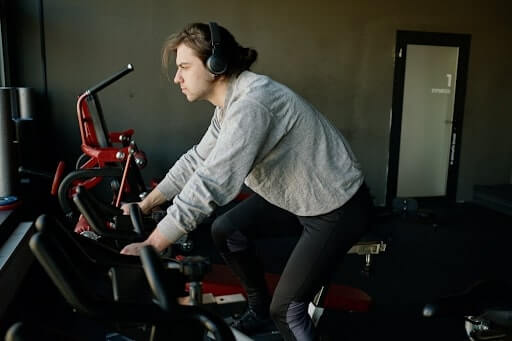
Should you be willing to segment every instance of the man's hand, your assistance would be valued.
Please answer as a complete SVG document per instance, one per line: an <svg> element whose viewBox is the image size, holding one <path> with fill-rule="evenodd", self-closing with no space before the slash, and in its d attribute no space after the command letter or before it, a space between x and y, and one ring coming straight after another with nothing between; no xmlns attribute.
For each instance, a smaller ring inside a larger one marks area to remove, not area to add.
<svg viewBox="0 0 512 341"><path fill-rule="evenodd" d="M157 252L161 252L172 244L170 240L169 240L155 228L151 234L146 240L142 242L134 243L127 245L121 250L120 254L130 255L134 255L139 256L141 248L147 245L151 245Z"/></svg>
<svg viewBox="0 0 512 341"><path fill-rule="evenodd" d="M131 203L126 203L121 205L120 209L122 210L124 216L125 215L130 215L130 206L135 204L139 206L140 209L142 214L149 214L143 208L142 202L135 202Z"/></svg>
<svg viewBox="0 0 512 341"><path fill-rule="evenodd" d="M145 199L141 201L136 203L139 207L143 215L149 214L153 208L167 201L165 197L159 190L155 188ZM130 215L130 203L126 203L121 205L120 209L121 209L124 215Z"/></svg>
<svg viewBox="0 0 512 341"><path fill-rule="evenodd" d="M125 203L121 205L120 209L122 210L124 216L125 215L130 215L130 205L133 203Z"/></svg>
<svg viewBox="0 0 512 341"><path fill-rule="evenodd" d="M145 242L140 242L138 243L134 243L126 245L121 251L120 253L126 255L128 255L139 256L140 254L141 249L146 245L149 245Z"/></svg>

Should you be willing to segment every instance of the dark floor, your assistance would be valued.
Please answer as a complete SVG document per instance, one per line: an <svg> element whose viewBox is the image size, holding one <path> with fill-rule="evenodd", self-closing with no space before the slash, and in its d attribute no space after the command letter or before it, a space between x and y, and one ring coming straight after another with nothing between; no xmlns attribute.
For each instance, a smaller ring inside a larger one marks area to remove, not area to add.
<svg viewBox="0 0 512 341"><path fill-rule="evenodd" d="M424 305L438 297L460 292L479 280L494 279L512 280L508 265L512 228L512 217L472 204L448 205L431 202L420 205L419 212L403 215L393 215L383 210L369 235L371 239L385 240L388 251L373 258L373 270L370 277L361 275L364 259L360 256L348 255L343 264L334 274L333 282L361 288L373 298L373 308L367 313L327 312L320 324L327 340L374 340L378 339L405 340L465 340L464 323L462 318L457 316L443 319L426 319L420 314ZM42 270L36 264L18 293L16 300L9 309L10 315L0 321L0 334L4 332L9 325L18 320L30 321L50 325L58 323L72 330L91 323L88 319L76 317L65 304ZM266 266L270 272L278 272L285 265L287 253L293 248L293 239L266 241L266 250L273 250L272 254L261 252ZM221 260L210 247L208 230L195 232L196 251L211 258L215 263ZM101 332L102 327L86 328L87 333Z"/></svg>
<svg viewBox="0 0 512 341"><path fill-rule="evenodd" d="M336 274L335 281L364 289L374 299L374 307L370 313L351 316L346 320L333 318L334 330L338 329L343 330L343 340L372 340L379 338L398 340L465 340L465 335L463 318L457 316L443 319L431 319L423 318L421 313L425 303L430 302L439 297L455 294L465 290L478 281L493 279L510 280L512 276L508 270L510 248L509 244L512 239L512 217L501 214L472 204L446 205L440 206L434 202L420 208L419 214L393 217L376 225L373 232L388 241L388 252L375 258L373 275L368 279L358 275L358 266L363 260L356 260L357 256L347 256L345 263Z"/></svg>

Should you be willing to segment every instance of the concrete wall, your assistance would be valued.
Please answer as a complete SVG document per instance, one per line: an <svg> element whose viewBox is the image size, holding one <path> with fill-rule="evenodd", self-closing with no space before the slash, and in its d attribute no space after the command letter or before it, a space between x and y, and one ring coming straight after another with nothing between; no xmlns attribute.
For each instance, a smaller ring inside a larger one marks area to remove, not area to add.
<svg viewBox="0 0 512 341"><path fill-rule="evenodd" d="M56 155L71 162L79 155L79 137L75 109L76 95L129 63L134 63L135 72L100 93L108 126L111 131L135 127L137 143L148 153L149 165L144 172L147 178L161 176L178 157L199 139L209 122L214 107L206 103L188 104L176 86L171 86L160 71L160 52L162 40L191 21L216 21L230 29L242 45L248 45L258 50L259 58L253 69L288 85L317 106L346 136L363 165L371 191L380 205L385 199L396 30L413 30L472 34L457 200L471 200L473 184L507 183L512 169L511 108L512 42L511 5L507 0L443 1L420 1L392 0L381 2L366 0L312 1L294 0L245 2L230 0L220 2L155 0L151 1L77 1L43 0L44 37L48 91L48 109L44 116L54 130L49 135ZM11 5L10 27L17 41L12 51L16 61L14 82L35 87L43 94L38 1L24 0Z"/></svg>

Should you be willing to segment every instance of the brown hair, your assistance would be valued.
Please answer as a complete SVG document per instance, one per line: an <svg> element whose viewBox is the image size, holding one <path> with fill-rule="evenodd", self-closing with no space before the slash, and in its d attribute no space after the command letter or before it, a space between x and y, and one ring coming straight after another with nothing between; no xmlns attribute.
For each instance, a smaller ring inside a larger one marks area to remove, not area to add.
<svg viewBox="0 0 512 341"><path fill-rule="evenodd" d="M165 74L169 75L168 67L171 53L175 54L179 45L184 44L195 51L197 55L206 66L206 61L212 53L211 36L209 25L202 23L193 23L186 26L183 30L168 37L164 43L162 50L162 69ZM250 68L257 58L257 51L251 48L247 48L240 46L231 33L222 26L218 25L219 32L223 51L223 57L228 64L227 71L223 74L227 76L237 75Z"/></svg>

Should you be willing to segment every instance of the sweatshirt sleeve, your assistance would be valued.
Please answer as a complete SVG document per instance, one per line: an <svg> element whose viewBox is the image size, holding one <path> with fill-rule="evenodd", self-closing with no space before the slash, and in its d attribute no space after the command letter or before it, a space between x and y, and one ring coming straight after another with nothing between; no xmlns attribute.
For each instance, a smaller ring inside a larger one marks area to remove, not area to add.
<svg viewBox="0 0 512 341"><path fill-rule="evenodd" d="M173 204L168 208L166 217L160 221L157 227L162 234L172 242L196 228L199 223L211 214L216 207L227 204L236 197L266 141L271 126L271 116L267 109L258 103L250 100L243 100L231 104L225 114L221 129L216 143L206 160L197 169L192 175L181 191L174 199Z"/></svg>
<svg viewBox="0 0 512 341"><path fill-rule="evenodd" d="M218 115L216 110L209 127L199 143L183 154L168 172L162 181L157 186L157 188L169 201L180 192L196 170L203 165L205 160L208 156L216 143L220 129L220 125L218 119Z"/></svg>

